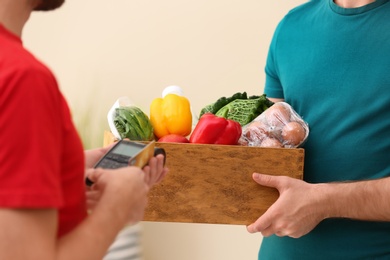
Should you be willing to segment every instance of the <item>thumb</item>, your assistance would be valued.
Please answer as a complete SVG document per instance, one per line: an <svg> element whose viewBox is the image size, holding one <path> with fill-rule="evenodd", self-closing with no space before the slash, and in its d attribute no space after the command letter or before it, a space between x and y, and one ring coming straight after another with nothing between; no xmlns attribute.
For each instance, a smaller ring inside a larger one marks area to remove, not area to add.
<svg viewBox="0 0 390 260"><path fill-rule="evenodd" d="M257 173L253 173L252 177L254 181L263 186L271 187L273 188L277 188L278 190L279 183L277 177L277 176L263 174Z"/></svg>

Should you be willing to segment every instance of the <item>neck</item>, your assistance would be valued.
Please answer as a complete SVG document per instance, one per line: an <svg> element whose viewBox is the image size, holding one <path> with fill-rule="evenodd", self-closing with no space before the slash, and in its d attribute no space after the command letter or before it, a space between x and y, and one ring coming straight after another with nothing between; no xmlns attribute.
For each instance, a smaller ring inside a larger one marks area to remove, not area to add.
<svg viewBox="0 0 390 260"><path fill-rule="evenodd" d="M23 28L25 24L29 18L32 11L38 2L34 0L0 0L0 22L3 26L16 35L21 37Z"/></svg>
<svg viewBox="0 0 390 260"><path fill-rule="evenodd" d="M375 0L334 0L335 3L340 6L344 8L355 8L363 6L369 4L373 2L375 2Z"/></svg>

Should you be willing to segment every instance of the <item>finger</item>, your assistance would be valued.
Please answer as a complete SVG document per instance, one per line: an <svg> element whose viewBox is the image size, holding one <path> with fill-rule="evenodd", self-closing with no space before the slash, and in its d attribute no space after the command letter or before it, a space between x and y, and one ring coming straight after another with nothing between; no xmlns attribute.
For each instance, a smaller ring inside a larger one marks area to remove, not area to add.
<svg viewBox="0 0 390 260"><path fill-rule="evenodd" d="M151 185L155 184L157 180L158 180L163 169L162 166L162 160L161 155L157 155L159 156L154 157L149 160L148 168L145 169L146 175L148 178L147 182L150 186Z"/></svg>
<svg viewBox="0 0 390 260"><path fill-rule="evenodd" d="M90 191L86 192L86 200L87 208L91 210L92 209L94 209L96 205L97 205L101 195L101 192L95 191Z"/></svg>
<svg viewBox="0 0 390 260"><path fill-rule="evenodd" d="M170 170L166 167L164 167L162 171L162 172L159 177L156 181L156 184L161 182L165 177L168 173L169 171Z"/></svg>
<svg viewBox="0 0 390 260"><path fill-rule="evenodd" d="M100 199L101 193L102 192L98 191L94 190L96 191L87 191L86 194L86 198L89 200L94 200L98 201Z"/></svg>
<svg viewBox="0 0 390 260"><path fill-rule="evenodd" d="M143 168L144 174L144 182L149 185L150 181L150 177L151 167L148 165Z"/></svg>
<svg viewBox="0 0 390 260"><path fill-rule="evenodd" d="M164 155L160 154L156 156L157 160L157 164L158 168L157 167L157 172L160 173L163 171L165 165L164 164L164 159L165 159Z"/></svg>
<svg viewBox="0 0 390 260"><path fill-rule="evenodd" d="M86 171L86 178L93 183L96 183L100 177L103 173L101 169L97 168L98 169L91 168ZM92 188L93 190L93 187Z"/></svg>
<svg viewBox="0 0 390 260"><path fill-rule="evenodd" d="M288 236L282 231L277 231L276 233L275 231L275 235L279 237L281 237Z"/></svg>
<svg viewBox="0 0 390 260"><path fill-rule="evenodd" d="M91 191L92 189L91 190L91 185L88 184L92 183L88 178L87 176L86 179L85 191Z"/></svg>
<svg viewBox="0 0 390 260"><path fill-rule="evenodd" d="M275 232L275 231L272 225L270 226L265 229L261 231L262 236L264 237L268 237L274 234L276 234L278 236L283 236L282 233L282 231Z"/></svg>
<svg viewBox="0 0 390 260"><path fill-rule="evenodd" d="M93 200L87 200L86 203L87 209L92 210L95 208L98 203L97 201Z"/></svg>
<svg viewBox="0 0 390 260"><path fill-rule="evenodd" d="M272 225L272 219L266 211L262 216L261 216L253 223L248 226L247 227L247 231L250 233L262 232L268 228Z"/></svg>
<svg viewBox="0 0 390 260"><path fill-rule="evenodd" d="M279 186L278 176L267 175L258 173L253 173L252 177L254 181L263 186L278 188Z"/></svg>
<svg viewBox="0 0 390 260"><path fill-rule="evenodd" d="M156 175L156 179L154 180L154 184L160 183L165 177L168 174L169 170L165 165L165 159L163 155L160 155L157 157L158 161L157 163L158 167L157 169L158 171Z"/></svg>
<svg viewBox="0 0 390 260"><path fill-rule="evenodd" d="M156 160L153 160L153 164L151 168L151 174L152 176L153 184L157 183L161 177L161 174L163 174L164 166L164 156L160 154L161 155L157 155L154 159Z"/></svg>
<svg viewBox="0 0 390 260"><path fill-rule="evenodd" d="M92 190L92 186L94 182L89 178L91 178L90 176L94 170L93 168L90 168L85 171L85 183L86 191L88 191Z"/></svg>

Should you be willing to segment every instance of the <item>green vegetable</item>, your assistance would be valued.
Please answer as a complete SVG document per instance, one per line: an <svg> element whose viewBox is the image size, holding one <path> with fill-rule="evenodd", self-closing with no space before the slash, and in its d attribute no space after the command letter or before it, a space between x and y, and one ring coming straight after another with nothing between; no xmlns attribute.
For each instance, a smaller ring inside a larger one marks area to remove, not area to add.
<svg viewBox="0 0 390 260"><path fill-rule="evenodd" d="M239 93L235 93L233 96L229 97L222 97L217 100L217 101L202 108L200 113L199 118L204 114L208 112L215 114L223 107L233 101L237 99L247 99L247 93L245 92L242 93L238 92Z"/></svg>
<svg viewBox="0 0 390 260"><path fill-rule="evenodd" d="M115 111L114 122L115 126L119 133L122 139L127 138L131 140L140 141L150 141L154 139L153 128L150 121L148 117L140 108L133 106L129 107L124 107L116 108Z"/></svg>
<svg viewBox="0 0 390 260"><path fill-rule="evenodd" d="M228 98L224 97L219 98L216 102L209 105L205 107L201 110L200 116L207 112L209 112L221 117L234 120L238 122L243 126L254 120L254 119L268 108L274 104L267 98L265 94L258 96L253 96L247 97L247 92L242 93L237 93L232 96Z"/></svg>
<svg viewBox="0 0 390 260"><path fill-rule="evenodd" d="M229 119L235 120L235 121L239 122L241 126L243 126L249 123L259 115L265 110L273 104L272 102L265 97L265 94L256 98L255 97L248 99L238 99L234 100L225 106L220 109L215 115Z"/></svg>

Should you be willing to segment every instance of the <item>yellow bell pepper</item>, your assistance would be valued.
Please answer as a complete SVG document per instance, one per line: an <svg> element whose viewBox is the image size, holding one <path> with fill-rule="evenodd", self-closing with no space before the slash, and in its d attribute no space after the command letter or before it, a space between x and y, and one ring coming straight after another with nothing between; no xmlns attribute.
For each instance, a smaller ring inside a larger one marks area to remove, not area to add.
<svg viewBox="0 0 390 260"><path fill-rule="evenodd" d="M150 120L153 127L155 136L159 138L169 134L177 134L182 136L186 136L190 134L192 130L192 114L189 100L185 97L174 94L168 94L163 98L157 98L153 100L150 106Z"/></svg>

